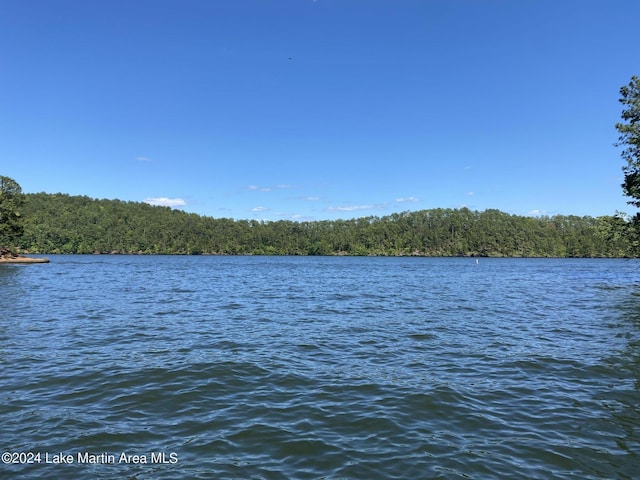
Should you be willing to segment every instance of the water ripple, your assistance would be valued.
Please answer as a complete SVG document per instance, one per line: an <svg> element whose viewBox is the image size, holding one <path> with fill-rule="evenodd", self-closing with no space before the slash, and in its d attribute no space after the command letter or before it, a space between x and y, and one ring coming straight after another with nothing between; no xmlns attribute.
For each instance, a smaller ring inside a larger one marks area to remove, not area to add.
<svg viewBox="0 0 640 480"><path fill-rule="evenodd" d="M53 256L50 264L28 268L0 268L0 367L0 447L7 451L87 452L117 454L177 453L178 464L42 465L1 465L0 474L25 478L405 478L563 478L570 479L635 478L640 448L640 307L638 261L487 259L478 265L466 259Z"/></svg>

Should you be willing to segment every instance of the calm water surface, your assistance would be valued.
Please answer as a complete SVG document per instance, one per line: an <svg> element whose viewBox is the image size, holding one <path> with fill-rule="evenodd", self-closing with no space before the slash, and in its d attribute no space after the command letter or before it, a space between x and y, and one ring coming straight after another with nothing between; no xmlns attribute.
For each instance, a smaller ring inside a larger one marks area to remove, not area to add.
<svg viewBox="0 0 640 480"><path fill-rule="evenodd" d="M152 479L198 478L331 479L510 479L636 479L640 468L640 261L632 260L480 259L459 258L52 256L50 265L0 265L0 452L11 453L0 466L0 478L105 478Z"/></svg>

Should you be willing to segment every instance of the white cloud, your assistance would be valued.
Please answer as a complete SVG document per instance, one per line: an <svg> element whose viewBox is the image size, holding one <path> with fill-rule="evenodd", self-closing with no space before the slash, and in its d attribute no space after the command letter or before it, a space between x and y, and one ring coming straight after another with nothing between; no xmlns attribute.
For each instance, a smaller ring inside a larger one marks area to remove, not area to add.
<svg viewBox="0 0 640 480"><path fill-rule="evenodd" d="M246 187L247 189L252 191L269 192L275 189L289 189L293 188L293 186L289 184L278 184L274 186L263 186L253 185L253 184Z"/></svg>
<svg viewBox="0 0 640 480"><path fill-rule="evenodd" d="M158 206L166 206L174 208L174 207L185 206L186 204L185 200L178 198L173 199L165 197L149 197L144 200L144 203L147 203L151 205Z"/></svg>
<svg viewBox="0 0 640 480"><path fill-rule="evenodd" d="M298 214L294 214L285 212L279 212L275 215L282 218L286 218L290 219L294 221L312 221L315 219L314 218L307 215Z"/></svg>
<svg viewBox="0 0 640 480"><path fill-rule="evenodd" d="M271 187L262 187L254 185L250 185L247 187L249 190L256 191L267 192L271 191Z"/></svg>
<svg viewBox="0 0 640 480"><path fill-rule="evenodd" d="M305 199L303 200L312 201L319 201L320 199L320 197L318 196L308 196L303 198Z"/></svg>
<svg viewBox="0 0 640 480"><path fill-rule="evenodd" d="M135 158L136 161L143 162L151 162L151 159L149 157L143 156L139 156Z"/></svg>
<svg viewBox="0 0 640 480"><path fill-rule="evenodd" d="M327 207L327 211L350 211L365 210L372 209L375 207L372 205L354 205L352 206Z"/></svg>
<svg viewBox="0 0 640 480"><path fill-rule="evenodd" d="M261 212L268 211L269 209L269 208L261 206L259 206L251 209L252 212Z"/></svg>
<svg viewBox="0 0 640 480"><path fill-rule="evenodd" d="M539 215L546 215L546 211L537 209L535 209L528 212L528 215L536 216Z"/></svg>
<svg viewBox="0 0 640 480"><path fill-rule="evenodd" d="M420 200L416 197L412 196L409 197L405 197L397 198L394 200L399 203L410 202L416 202Z"/></svg>
<svg viewBox="0 0 640 480"><path fill-rule="evenodd" d="M465 195L468 196L472 196L476 194L472 191L468 191L470 192L466 192Z"/></svg>

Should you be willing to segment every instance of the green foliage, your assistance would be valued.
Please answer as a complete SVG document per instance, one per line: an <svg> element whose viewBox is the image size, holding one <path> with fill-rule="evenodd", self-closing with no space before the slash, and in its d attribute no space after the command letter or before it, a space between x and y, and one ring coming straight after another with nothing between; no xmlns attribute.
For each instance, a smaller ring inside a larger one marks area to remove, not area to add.
<svg viewBox="0 0 640 480"><path fill-rule="evenodd" d="M640 207L640 77L632 76L630 83L620 89L621 98L619 100L624 106L621 117L625 123L617 123L616 128L620 135L616 145L624 147L621 156L627 163L623 168L625 176L623 185L622 183L624 195L633 198L627 202L637 207Z"/></svg>
<svg viewBox="0 0 640 480"><path fill-rule="evenodd" d="M623 217L593 217L560 216L535 218L511 215L494 209L481 212L464 209L438 209L398 213L383 217L366 217L349 220L306 222L281 221L266 222L206 217L164 207L156 207L143 203L93 199L83 196L38 193L27 195L24 207L25 227L19 246L32 252L49 253L132 253L157 254L304 255L381 255L472 256L614 257L635 256L637 242L629 221Z"/></svg>
<svg viewBox="0 0 640 480"><path fill-rule="evenodd" d="M11 251L15 250L16 243L23 233L23 218L21 212L21 208L25 199L20 186L15 180L8 177L0 176L0 247L5 247Z"/></svg>

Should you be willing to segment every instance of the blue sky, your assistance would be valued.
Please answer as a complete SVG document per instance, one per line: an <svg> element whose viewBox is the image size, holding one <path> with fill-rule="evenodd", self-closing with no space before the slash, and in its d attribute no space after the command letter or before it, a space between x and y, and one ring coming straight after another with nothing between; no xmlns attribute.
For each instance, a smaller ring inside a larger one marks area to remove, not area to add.
<svg viewBox="0 0 640 480"><path fill-rule="evenodd" d="M359 217L433 208L499 209L516 215L610 215L618 210L635 213L621 193L622 164L614 125L620 119L619 88L640 72L637 35L640 4L637 0L113 0L0 0L0 174L15 178L26 192L49 192L165 204L203 215L241 219L316 220Z"/></svg>

